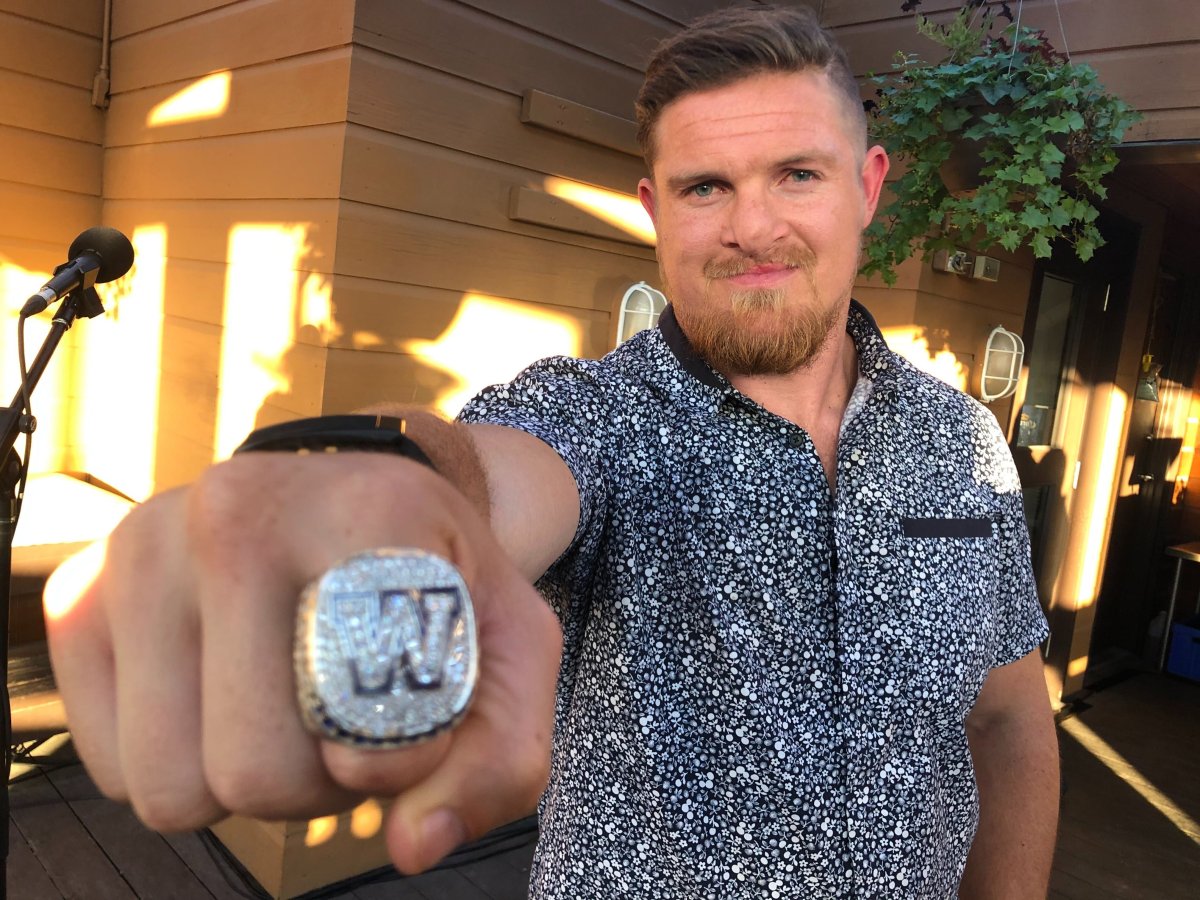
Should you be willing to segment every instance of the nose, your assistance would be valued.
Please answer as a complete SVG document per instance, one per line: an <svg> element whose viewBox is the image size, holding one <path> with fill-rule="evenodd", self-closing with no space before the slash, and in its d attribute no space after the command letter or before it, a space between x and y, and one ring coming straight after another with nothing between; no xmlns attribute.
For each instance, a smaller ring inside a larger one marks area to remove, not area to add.
<svg viewBox="0 0 1200 900"><path fill-rule="evenodd" d="M768 250L786 236L788 225L776 201L768 191L749 188L741 188L726 207L727 214L722 231L722 243L725 247L738 250L752 256Z"/></svg>

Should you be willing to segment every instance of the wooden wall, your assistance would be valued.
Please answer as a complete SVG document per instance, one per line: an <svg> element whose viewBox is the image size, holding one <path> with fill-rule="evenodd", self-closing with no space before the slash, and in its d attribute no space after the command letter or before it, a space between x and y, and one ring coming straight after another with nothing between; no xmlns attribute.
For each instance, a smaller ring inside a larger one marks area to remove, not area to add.
<svg viewBox="0 0 1200 900"><path fill-rule="evenodd" d="M58 262L74 234L100 220L134 236L139 259L131 276L108 288L109 315L70 334L57 395L67 410L43 424L44 467L86 470L135 497L190 478L255 424L390 399L431 404L451 413L469 391L551 351L598 356L612 345L616 302L629 283L658 280L651 243L552 193L565 184L632 199L643 166L632 144L632 104L646 56L658 40L725 0L404 0L114 0L111 106L105 114L90 105L92 77L99 62L102 0L0 0L0 253L6 279L26 278L6 313ZM1094 63L1109 86L1148 112L1131 139L1200 138L1200 71L1183 64L1200 40L1200 25L1187 0L1147 0L1135 16L1117 0L1061 0L1062 19L1072 54ZM957 382L973 385L983 338L995 323L1019 330L1031 279L1032 259L997 253L1003 265L998 285L969 282L910 262L896 290L862 282L857 291L901 349ZM886 69L897 49L921 49L898 0L812 0L824 23L837 29L860 75ZM1059 33L1052 0L1026 0L1025 22ZM11 327L0 336L0 354L11 359ZM73 423L57 436L45 425L53 420ZM180 117L189 100L211 108ZM948 0L931 0L930 11L951 9Z"/></svg>
<svg viewBox="0 0 1200 900"><path fill-rule="evenodd" d="M121 324L91 349L92 372L123 380L136 397L132 446L115 455L103 435L105 417L93 414L82 426L90 439L82 467L135 497L194 477L215 456L223 456L255 425L320 412L330 287L333 270L351 52L353 0L116 0L113 21L113 77L104 162L105 221L133 236L139 259L119 301Z"/></svg>
<svg viewBox="0 0 1200 900"><path fill-rule="evenodd" d="M644 169L632 138L632 106L645 60L654 44L697 12L717 4L661 1L555 4L529 0L361 0L357 3L334 298L340 335L332 344L326 372L326 409L337 412L382 398L432 404L451 414L474 387L509 378L530 361L555 352L597 357L612 346L614 309L625 288L636 281L658 282L652 246L547 193L547 178L576 182L632 198ZM558 110L548 124L573 133L522 121L524 97L533 90Z"/></svg>
<svg viewBox="0 0 1200 900"><path fill-rule="evenodd" d="M102 0L0 0L0 392L0 406L12 399L19 384L15 335L18 309L65 258L68 246L81 231L99 222L101 209L103 114L91 104L93 78L100 63ZM41 423L34 445L33 468L43 471L67 467L75 438L63 424L77 404L71 377L76 341L68 334L34 394L34 411ZM46 315L28 323L26 352L32 360L50 319Z"/></svg>

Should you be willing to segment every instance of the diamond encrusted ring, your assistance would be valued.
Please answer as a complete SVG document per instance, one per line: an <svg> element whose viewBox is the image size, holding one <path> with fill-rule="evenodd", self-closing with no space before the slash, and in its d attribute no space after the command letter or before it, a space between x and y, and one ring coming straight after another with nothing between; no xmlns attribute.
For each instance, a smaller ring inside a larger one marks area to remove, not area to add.
<svg viewBox="0 0 1200 900"><path fill-rule="evenodd" d="M417 549L371 549L341 561L304 589L297 615L294 657L299 702L306 726L317 735L354 747L394 748L428 737L454 725L467 710L477 677L478 649L473 608L466 585L456 567L439 556Z"/></svg>

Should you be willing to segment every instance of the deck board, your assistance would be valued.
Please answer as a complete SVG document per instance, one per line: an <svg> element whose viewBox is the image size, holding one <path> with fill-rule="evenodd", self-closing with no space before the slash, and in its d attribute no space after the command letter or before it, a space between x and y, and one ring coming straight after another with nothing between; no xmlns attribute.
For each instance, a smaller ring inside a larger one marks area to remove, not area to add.
<svg viewBox="0 0 1200 900"><path fill-rule="evenodd" d="M1050 897L1057 900L1194 900L1200 879L1200 844L1144 800L1111 766L1113 753L1121 755L1125 775L1153 784L1194 820L1200 816L1200 756L1192 752L1200 743L1200 685L1146 673L1089 697L1090 706L1076 715L1110 750L1094 754L1064 731L1061 739L1065 792ZM126 808L102 798L80 765L33 776L10 789L12 840L8 874L9 900L85 900L187 898L238 900L251 895L224 858L215 859L199 833L162 837L144 828ZM412 878L394 878L323 893L323 900L521 900L526 894L533 847L529 844Z"/></svg>
<svg viewBox="0 0 1200 900"><path fill-rule="evenodd" d="M45 775L40 773L10 788L10 817L64 900L130 900L137 896Z"/></svg>
<svg viewBox="0 0 1200 900"><path fill-rule="evenodd" d="M245 900L245 889L233 885L240 885L239 876L222 862L218 862L198 831L166 835L164 838L196 878L215 900Z"/></svg>
<svg viewBox="0 0 1200 900"><path fill-rule="evenodd" d="M127 806L110 802L101 796L82 767L74 766L52 772L48 777L58 792L138 897L171 897L175 900L212 900L213 896L161 835L146 828Z"/></svg>
<svg viewBox="0 0 1200 900"><path fill-rule="evenodd" d="M12 900L60 900L61 896L43 867L26 842L20 831L10 823L10 839L6 881L8 897Z"/></svg>

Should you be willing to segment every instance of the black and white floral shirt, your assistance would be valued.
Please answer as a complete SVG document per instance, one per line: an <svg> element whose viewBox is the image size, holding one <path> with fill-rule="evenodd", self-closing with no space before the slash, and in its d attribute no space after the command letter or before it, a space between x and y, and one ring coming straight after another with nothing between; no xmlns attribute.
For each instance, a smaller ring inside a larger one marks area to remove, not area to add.
<svg viewBox="0 0 1200 900"><path fill-rule="evenodd" d="M841 430L834 497L807 433L743 396L695 356L671 314L599 361L556 358L536 363L511 384L487 389L464 409L462 420L515 426L544 440L563 457L578 483L582 513L574 543L538 584L561 618L565 636L551 777L541 808L541 838L531 877L531 895L562 900L632 898L954 898L978 819L978 801L963 723L990 669L1019 659L1045 638L1047 628L1035 591L1018 479L997 422L985 408L889 352L869 313L853 303L847 327L858 348L861 378Z"/></svg>

